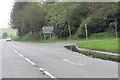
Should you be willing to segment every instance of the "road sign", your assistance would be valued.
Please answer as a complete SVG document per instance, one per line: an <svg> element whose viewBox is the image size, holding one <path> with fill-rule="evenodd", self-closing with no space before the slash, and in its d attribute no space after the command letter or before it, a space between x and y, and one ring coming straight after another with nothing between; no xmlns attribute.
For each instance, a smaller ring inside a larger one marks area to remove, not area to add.
<svg viewBox="0 0 120 80"><path fill-rule="evenodd" d="M49 30L44 30L43 32L44 34L51 33L53 32Z"/></svg>
<svg viewBox="0 0 120 80"><path fill-rule="evenodd" d="M43 31L48 30L54 30L54 27L50 26L46 27L48 26L44 26L42 29Z"/></svg>
<svg viewBox="0 0 120 80"><path fill-rule="evenodd" d="M117 26L117 22L115 22L114 25Z"/></svg>
<svg viewBox="0 0 120 80"><path fill-rule="evenodd" d="M45 34L49 33L50 35L50 40L51 38L51 34L53 33L54 29L54 27L50 26L46 27L48 26L45 26L41 29L43 30L44 38L45 40Z"/></svg>

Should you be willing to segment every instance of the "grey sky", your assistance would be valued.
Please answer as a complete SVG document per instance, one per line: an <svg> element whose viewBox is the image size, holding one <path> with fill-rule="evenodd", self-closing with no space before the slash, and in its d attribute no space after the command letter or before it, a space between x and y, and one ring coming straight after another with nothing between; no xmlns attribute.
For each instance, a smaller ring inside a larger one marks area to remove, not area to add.
<svg viewBox="0 0 120 80"><path fill-rule="evenodd" d="M0 3L0 28L8 28L9 27L8 22L9 24L10 15L12 8L13 3L14 5L14 0L1 0Z"/></svg>

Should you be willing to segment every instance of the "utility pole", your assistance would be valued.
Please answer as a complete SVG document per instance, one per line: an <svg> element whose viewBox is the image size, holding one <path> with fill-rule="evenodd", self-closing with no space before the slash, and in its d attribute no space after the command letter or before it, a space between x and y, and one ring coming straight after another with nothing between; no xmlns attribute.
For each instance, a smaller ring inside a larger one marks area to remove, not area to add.
<svg viewBox="0 0 120 80"><path fill-rule="evenodd" d="M71 28L70 30L69 20L68 23L68 27L70 39L71 39Z"/></svg>
<svg viewBox="0 0 120 80"><path fill-rule="evenodd" d="M87 29L87 24L85 24L85 28L86 34L86 40L88 40L88 36Z"/></svg>

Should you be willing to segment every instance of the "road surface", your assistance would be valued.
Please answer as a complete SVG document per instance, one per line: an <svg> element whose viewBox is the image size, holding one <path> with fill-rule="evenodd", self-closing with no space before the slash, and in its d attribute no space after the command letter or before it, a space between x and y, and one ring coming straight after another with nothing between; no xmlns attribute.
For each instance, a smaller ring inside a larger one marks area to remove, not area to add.
<svg viewBox="0 0 120 80"><path fill-rule="evenodd" d="M5 78L48 78L48 77L52 78L56 77L54 78L118 78L118 63L116 62L111 61L92 58L85 56L76 52L71 51L63 47L66 45L74 44L76 44L72 42L54 43L39 43L19 42L15 41L9 42L2 41L2 64L3 62L2 69L2 77Z"/></svg>

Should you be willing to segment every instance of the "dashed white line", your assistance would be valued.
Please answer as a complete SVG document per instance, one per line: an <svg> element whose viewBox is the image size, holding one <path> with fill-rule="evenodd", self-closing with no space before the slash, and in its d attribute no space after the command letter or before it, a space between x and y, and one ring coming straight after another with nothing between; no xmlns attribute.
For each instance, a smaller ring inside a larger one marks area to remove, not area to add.
<svg viewBox="0 0 120 80"><path fill-rule="evenodd" d="M26 60L33 65L34 65L36 64L27 58L24 59Z"/></svg>
<svg viewBox="0 0 120 80"><path fill-rule="evenodd" d="M19 53L18 55L22 57L23 59L24 56L23 55Z"/></svg>
<svg viewBox="0 0 120 80"><path fill-rule="evenodd" d="M43 68L39 68L40 71L44 71L44 69Z"/></svg>
<svg viewBox="0 0 120 80"><path fill-rule="evenodd" d="M56 78L48 72L46 71L43 72L51 78Z"/></svg>
<svg viewBox="0 0 120 80"><path fill-rule="evenodd" d="M48 76L51 78L57 78L55 77L47 71L46 72L43 68L39 68L39 70L43 72Z"/></svg>
<svg viewBox="0 0 120 80"><path fill-rule="evenodd" d="M25 57L16 50L10 46L7 47L10 47L15 53L19 53L17 54L23 58L34 66L36 66L36 64L27 58ZM43 72L43 73L51 78L57 78L55 77L51 74L43 69L44 68L39 68L40 71Z"/></svg>
<svg viewBox="0 0 120 80"><path fill-rule="evenodd" d="M15 53L19 53L15 50L14 51Z"/></svg>

